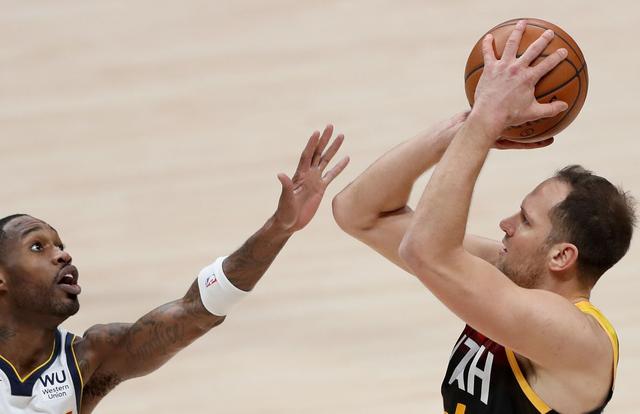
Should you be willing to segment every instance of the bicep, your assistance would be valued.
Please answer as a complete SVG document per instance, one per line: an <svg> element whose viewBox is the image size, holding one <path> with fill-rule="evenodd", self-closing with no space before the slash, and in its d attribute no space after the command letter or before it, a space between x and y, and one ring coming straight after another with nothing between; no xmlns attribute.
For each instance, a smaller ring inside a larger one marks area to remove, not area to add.
<svg viewBox="0 0 640 414"><path fill-rule="evenodd" d="M575 368L579 367L593 350L595 344L592 326L586 316L570 302L557 294L545 290L521 288L496 268L485 261L463 251L441 275L423 280L440 300L462 319L476 330L542 366Z"/></svg>
<svg viewBox="0 0 640 414"><path fill-rule="evenodd" d="M85 338L90 347L94 366L94 374L114 376L121 380L144 375L160 367L178 352L210 329L223 321L224 317L213 315L206 310L200 301L197 284L194 283L185 297L158 307L145 315L132 324L117 324L99 325L89 330Z"/></svg>

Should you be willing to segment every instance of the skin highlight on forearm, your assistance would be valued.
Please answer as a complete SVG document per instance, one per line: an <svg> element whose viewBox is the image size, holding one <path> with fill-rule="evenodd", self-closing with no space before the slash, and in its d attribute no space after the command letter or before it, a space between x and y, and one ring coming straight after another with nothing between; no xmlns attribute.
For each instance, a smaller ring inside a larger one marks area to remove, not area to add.
<svg viewBox="0 0 640 414"><path fill-rule="evenodd" d="M225 259L223 265L223 269L227 277L232 284L239 289L246 291L250 291L262 277L291 236L277 225L275 219L272 218L257 232L253 235L236 251Z"/></svg>

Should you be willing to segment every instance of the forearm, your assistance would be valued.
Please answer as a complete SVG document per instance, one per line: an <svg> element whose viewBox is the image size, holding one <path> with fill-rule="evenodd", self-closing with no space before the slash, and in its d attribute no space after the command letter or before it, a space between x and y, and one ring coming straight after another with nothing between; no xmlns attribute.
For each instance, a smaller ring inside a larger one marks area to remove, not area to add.
<svg viewBox="0 0 640 414"><path fill-rule="evenodd" d="M438 256L462 245L464 239L470 203L477 178L495 138L487 138L494 132L488 132L482 123L477 121L472 114L457 134L433 174L420 200L405 239L405 246L408 241L423 253Z"/></svg>
<svg viewBox="0 0 640 414"><path fill-rule="evenodd" d="M432 129L421 133L391 150L376 161L337 196L334 201L334 207L338 207L340 214L348 216L364 223L374 220L384 213L398 210L406 206L414 183L416 179L440 160L450 141L451 137Z"/></svg>
<svg viewBox="0 0 640 414"><path fill-rule="evenodd" d="M272 217L238 249L227 257L222 264L224 274L231 284L242 291L250 291L264 274L292 234L273 217ZM174 317L183 318L179 323L186 323L191 326L188 336L194 336L189 342L223 321L225 317L215 315L208 312L203 303L198 287L198 283L196 280L182 299L159 308L148 315L156 314L155 319L167 317L162 315L164 309L170 310L176 306L181 312L174 313Z"/></svg>
<svg viewBox="0 0 640 414"><path fill-rule="evenodd" d="M291 233L278 223L276 219L272 217L265 223L263 227L254 234L237 250L226 258L223 264L223 269L227 277L232 284L239 289L246 291L250 291L256 284L264 274L284 246L291 235Z"/></svg>

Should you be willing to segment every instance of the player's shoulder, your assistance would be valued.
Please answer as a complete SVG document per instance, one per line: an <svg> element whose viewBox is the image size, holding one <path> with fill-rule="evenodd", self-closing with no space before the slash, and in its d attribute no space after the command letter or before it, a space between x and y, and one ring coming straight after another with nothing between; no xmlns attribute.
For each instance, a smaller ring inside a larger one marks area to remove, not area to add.
<svg viewBox="0 0 640 414"><path fill-rule="evenodd" d="M598 345L601 356L608 360L613 358L614 372L617 365L619 348L619 342L617 334L612 324L597 307L587 300L576 303L575 305L588 320L592 331L594 340Z"/></svg>
<svg viewBox="0 0 640 414"><path fill-rule="evenodd" d="M90 378L100 364L105 355L108 355L120 346L122 338L131 326L131 323L112 323L108 324L100 324L94 325L85 331L81 337L76 337L73 346L84 378Z"/></svg>

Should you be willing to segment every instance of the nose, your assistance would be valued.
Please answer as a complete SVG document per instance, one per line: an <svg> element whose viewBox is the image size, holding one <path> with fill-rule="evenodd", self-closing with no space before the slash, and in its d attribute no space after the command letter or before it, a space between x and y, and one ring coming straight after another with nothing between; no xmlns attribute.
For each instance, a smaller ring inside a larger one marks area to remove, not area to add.
<svg viewBox="0 0 640 414"><path fill-rule="evenodd" d="M58 249L54 257L54 260L56 264L69 265L72 261L72 256L66 251L59 249Z"/></svg>
<svg viewBox="0 0 640 414"><path fill-rule="evenodd" d="M509 237L513 236L514 231L513 220L510 219L513 217L509 217L500 221L499 226L501 230L505 232L506 236Z"/></svg>

